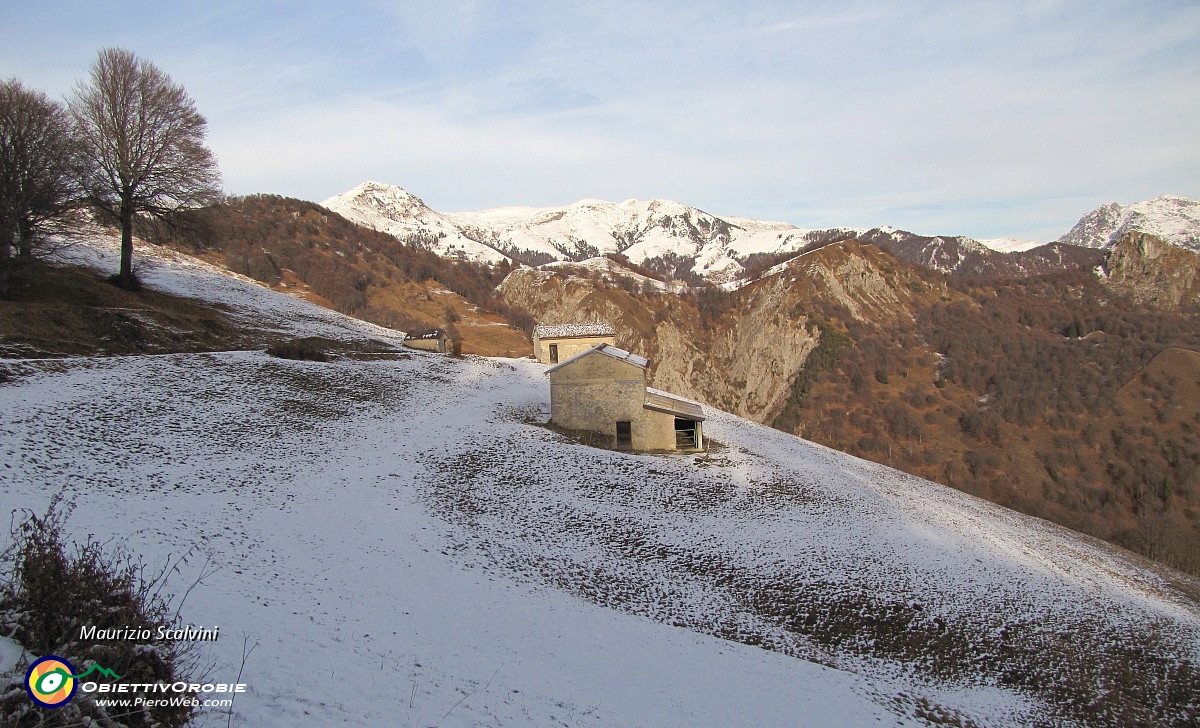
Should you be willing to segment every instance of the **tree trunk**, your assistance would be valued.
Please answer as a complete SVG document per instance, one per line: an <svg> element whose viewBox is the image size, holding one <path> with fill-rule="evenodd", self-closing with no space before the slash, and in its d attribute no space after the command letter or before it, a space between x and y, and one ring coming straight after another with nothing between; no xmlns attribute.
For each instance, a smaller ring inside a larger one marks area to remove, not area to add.
<svg viewBox="0 0 1200 728"><path fill-rule="evenodd" d="M8 229L8 224L0 224L0 299L7 298L10 288L10 273L13 263L13 245L16 231Z"/></svg>
<svg viewBox="0 0 1200 728"><path fill-rule="evenodd" d="M26 261L32 259L33 255L34 241L34 237L36 233L32 225L23 221L18 224L18 237L17 249L19 258Z"/></svg>
<svg viewBox="0 0 1200 728"><path fill-rule="evenodd" d="M132 269L133 247L133 222L134 212L132 203L123 201L119 215L121 230L121 240L120 267L116 282L119 287L128 290L135 290L139 287L138 282L134 277Z"/></svg>
<svg viewBox="0 0 1200 728"><path fill-rule="evenodd" d="M0 223L0 262L7 261L11 255L15 239L14 231L7 229L6 225Z"/></svg>

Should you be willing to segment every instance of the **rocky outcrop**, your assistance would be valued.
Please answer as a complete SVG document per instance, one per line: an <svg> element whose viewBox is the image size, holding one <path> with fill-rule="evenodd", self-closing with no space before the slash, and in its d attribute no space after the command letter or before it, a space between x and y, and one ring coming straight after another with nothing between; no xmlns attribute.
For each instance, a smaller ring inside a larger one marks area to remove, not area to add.
<svg viewBox="0 0 1200 728"><path fill-rule="evenodd" d="M1101 269L1107 283L1112 289L1130 294L1135 300L1155 305L1176 308L1200 303L1200 255L1170 244L1155 236L1138 232L1126 234L1109 252Z"/></svg>
<svg viewBox="0 0 1200 728"><path fill-rule="evenodd" d="M692 397L759 422L770 422L784 406L793 380L818 342L818 331L809 327L807 317L794 315L795 304L784 278L777 276L749 290L736 320L721 321L705 334L698 335L694 327L663 321L655 329L655 386Z"/></svg>
<svg viewBox="0 0 1200 728"><path fill-rule="evenodd" d="M702 315L694 298L627 290L606 277L580 270L520 269L513 271L497 289L507 305L525 309L541 324L608 322L616 328L616 345L650 359L652 385L760 422L771 423L787 403L794 380L819 342L820 330L813 319L832 306L867 324L884 325L911 322L914 302L923 296L941 295L924 282L895 267L895 260L873 247L847 240L795 258L749 286L729 294L721 315Z"/></svg>
<svg viewBox="0 0 1200 728"><path fill-rule="evenodd" d="M736 308L745 315L725 316L715 322L702 323L699 311L685 300L670 294L647 295L630 293L606 280L559 270L517 269L498 287L505 304L526 309L542 324L608 322L617 330L616 345L648 358L651 363L650 381L655 386L761 422L769 422L785 403L791 383L817 341L818 334L807 326L807 318L790 313L795 307L785 278L777 275L735 295L743 304Z"/></svg>

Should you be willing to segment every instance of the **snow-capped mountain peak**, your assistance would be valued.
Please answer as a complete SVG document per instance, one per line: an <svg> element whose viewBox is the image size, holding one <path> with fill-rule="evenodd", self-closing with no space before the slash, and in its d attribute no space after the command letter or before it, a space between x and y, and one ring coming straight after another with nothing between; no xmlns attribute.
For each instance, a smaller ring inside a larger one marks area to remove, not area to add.
<svg viewBox="0 0 1200 728"><path fill-rule="evenodd" d="M1025 240L1006 237L1001 238L987 239L977 239L976 242L991 250L1002 253L1017 252L1021 252L1035 248L1045 244L1041 242Z"/></svg>
<svg viewBox="0 0 1200 728"><path fill-rule="evenodd" d="M506 259L529 264L582 260L619 252L633 262L686 278L683 271L722 285L742 281L750 255L786 256L814 244L850 238L888 246L894 255L947 272L1007 265L1012 262L1005 254L1021 253L1041 246L1040 242L1005 238L978 240L962 236L924 236L886 226L868 229L856 228L805 229L786 223L716 215L666 198L628 199L618 203L591 198L556 207L508 206L473 212L440 213L401 187L369 181L325 201L321 204L358 224L380 230L444 256L497 264ZM1085 215L1076 226L1056 242L1092 248L1109 248L1131 229L1152 234L1174 245L1200 251L1200 202L1174 195L1124 206L1113 202Z"/></svg>
<svg viewBox="0 0 1200 728"><path fill-rule="evenodd" d="M660 198L646 200L628 199L619 203L589 198L561 207L503 207L474 212L438 213L400 187L368 182L321 204L357 223L410 240L418 240L434 251L492 263L508 257L518 260L582 260L603 254L622 253L638 264L652 258L676 256L697 260L696 271L714 279L735 277L742 269L728 250L736 229L740 238L752 237L760 231L732 226L720 218L678 202Z"/></svg>
<svg viewBox="0 0 1200 728"><path fill-rule="evenodd" d="M331 209L349 207L356 207L373 210L380 215L392 217L411 216L420 216L427 211L433 212L421 199L401 187L372 181L367 181L346 192L328 199L321 204Z"/></svg>
<svg viewBox="0 0 1200 728"><path fill-rule="evenodd" d="M505 259L504 255L465 232L456 222L430 208L419 198L398 186L368 181L346 192L327 199L320 204L325 207L340 214L354 223L393 235L402 240L425 247L445 257L462 257L488 263L498 263Z"/></svg>
<svg viewBox="0 0 1200 728"><path fill-rule="evenodd" d="M1115 202L1104 205L1083 216L1075 226L1057 242L1093 248L1109 248L1116 244L1126 233L1136 231L1154 235L1171 244L1195 251L1200 250L1200 202L1176 195L1165 194L1151 200L1136 202L1127 206Z"/></svg>

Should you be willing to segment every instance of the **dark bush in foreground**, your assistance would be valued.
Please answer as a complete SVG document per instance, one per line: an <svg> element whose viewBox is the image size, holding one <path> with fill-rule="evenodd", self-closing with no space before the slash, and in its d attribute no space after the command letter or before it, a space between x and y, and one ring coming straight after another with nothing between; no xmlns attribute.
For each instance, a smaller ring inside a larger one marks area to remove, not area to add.
<svg viewBox="0 0 1200 728"><path fill-rule="evenodd" d="M159 629L178 626L167 600L160 595L168 569L148 578L146 566L93 540L67 546L62 529L71 509L56 496L43 516L30 513L12 530L12 544L0 557L0 632L18 642L35 657L54 655L65 659L78 671L86 671L94 665L116 673L124 684L188 681L196 667L193 644L155 639ZM185 705L130 708L102 708L90 694L78 691L65 706L53 710L40 708L29 699L23 686L25 670L21 669L0 686L0 726L11 728L30 726L159 726L171 728L188 724L194 709ZM148 640L84 639L81 628L146 630L152 637Z"/></svg>

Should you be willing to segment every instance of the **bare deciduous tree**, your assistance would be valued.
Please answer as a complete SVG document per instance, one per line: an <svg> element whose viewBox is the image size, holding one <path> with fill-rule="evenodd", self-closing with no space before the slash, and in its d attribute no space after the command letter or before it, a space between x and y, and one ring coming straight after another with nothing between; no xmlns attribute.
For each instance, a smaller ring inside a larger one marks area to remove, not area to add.
<svg viewBox="0 0 1200 728"><path fill-rule="evenodd" d="M73 138L70 117L60 103L51 100L42 92L26 88L16 78L0 82L0 295L6 291L9 267L14 254L27 259L56 232L61 230L64 219L77 203L79 192L77 184L78 147Z"/></svg>
<svg viewBox="0 0 1200 728"><path fill-rule="evenodd" d="M78 84L68 103L88 165L82 181L89 200L100 212L119 223L122 235L120 271L116 282L123 287L137 287L132 268L134 218L143 213L163 217L177 211L209 204L218 198L219 173L214 156L204 145L206 122L185 90L158 67L122 48L101 49L88 82Z"/></svg>

